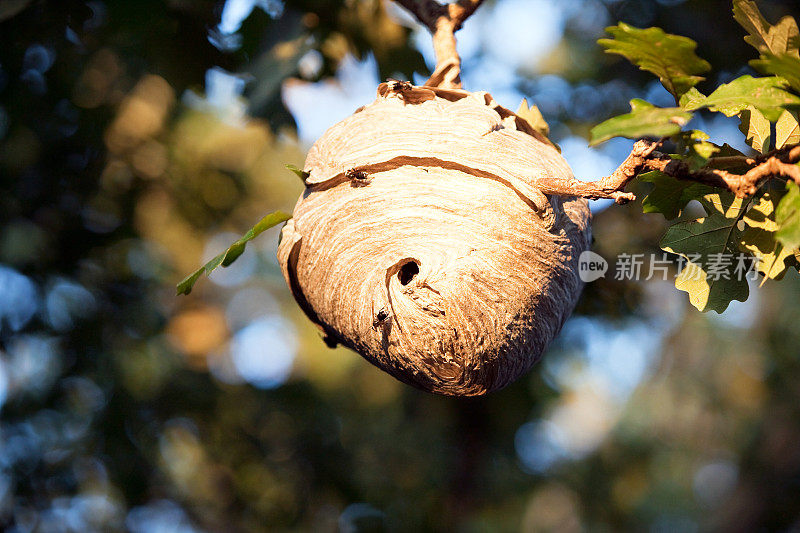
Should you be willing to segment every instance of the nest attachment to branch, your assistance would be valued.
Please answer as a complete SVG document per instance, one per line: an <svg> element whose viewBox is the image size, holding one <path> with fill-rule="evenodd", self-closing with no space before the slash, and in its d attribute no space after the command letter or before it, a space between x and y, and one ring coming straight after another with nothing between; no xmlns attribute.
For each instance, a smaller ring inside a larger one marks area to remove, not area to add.
<svg viewBox="0 0 800 533"><path fill-rule="evenodd" d="M582 286L577 273L578 256L590 245L590 214L585 199L545 195L560 183L574 183L570 169L555 147L514 113L496 104L488 93L415 86L395 81L379 85L377 100L328 130L310 150L305 164L306 188L282 233L278 255L286 280L303 311L321 328L329 345L343 344L402 381L431 392L460 396L480 395L511 383L535 363L571 313Z"/></svg>

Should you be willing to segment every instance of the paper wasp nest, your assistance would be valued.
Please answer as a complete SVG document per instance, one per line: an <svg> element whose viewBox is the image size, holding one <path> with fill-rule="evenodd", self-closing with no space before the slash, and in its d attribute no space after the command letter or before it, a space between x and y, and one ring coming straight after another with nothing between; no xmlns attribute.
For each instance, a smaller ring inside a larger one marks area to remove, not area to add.
<svg viewBox="0 0 800 533"><path fill-rule="evenodd" d="M312 147L305 162L306 188L282 233L277 256L294 296L309 318L320 326L329 344L342 343L400 380L431 392L460 396L480 395L511 383L535 363L571 313L582 286L577 273L577 258L590 242L589 211L586 200L543 195L544 183L572 178L572 171L556 149L524 120L496 104L488 93L413 86L400 81L380 84L376 101L329 129Z"/></svg>

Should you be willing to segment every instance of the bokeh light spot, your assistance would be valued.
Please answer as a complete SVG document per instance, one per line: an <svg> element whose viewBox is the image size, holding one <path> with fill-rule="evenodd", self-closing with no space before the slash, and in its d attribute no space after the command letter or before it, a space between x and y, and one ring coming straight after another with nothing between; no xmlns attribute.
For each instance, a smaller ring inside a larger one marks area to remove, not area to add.
<svg viewBox="0 0 800 533"><path fill-rule="evenodd" d="M0 265L0 303L0 332L4 326L14 331L22 329L31 319L40 307L38 291L34 283L27 277L12 269Z"/></svg>
<svg viewBox="0 0 800 533"><path fill-rule="evenodd" d="M291 373L298 345L293 325L281 316L268 316L259 319L242 329L234 335L231 348L232 358L236 368L240 375L248 382L259 388L274 388L279 386L287 380Z"/></svg>

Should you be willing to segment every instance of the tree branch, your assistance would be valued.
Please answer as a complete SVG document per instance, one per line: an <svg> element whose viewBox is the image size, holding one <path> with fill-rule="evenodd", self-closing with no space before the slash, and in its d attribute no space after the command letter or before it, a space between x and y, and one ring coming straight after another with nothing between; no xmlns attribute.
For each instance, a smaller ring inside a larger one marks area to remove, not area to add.
<svg viewBox="0 0 800 533"><path fill-rule="evenodd" d="M776 177L789 178L800 186L800 167L795 164L800 158L800 145L788 146L754 158L740 156L711 158L708 166L697 170L692 170L686 162L673 158L656 150L664 139L660 141L639 140L635 143L630 155L626 159L611 175L592 182L584 182L577 180L571 180L542 187L543 193L570 196L577 196L593 199L609 198L621 203L625 203L636 198L632 193L624 192L625 186L639 173L656 170L680 180L692 181L728 190L741 198L753 195L764 180ZM743 174L733 173L718 167L734 167L745 166L751 167Z"/></svg>
<svg viewBox="0 0 800 533"><path fill-rule="evenodd" d="M479 7L483 0L460 0L451 4L441 4L434 0L394 0L399 4L412 13L418 21L422 24L432 33L433 43L437 64L433 73L425 85L446 88L461 88L460 71L461 61L456 48L455 32L461 28L464 22Z"/></svg>
<svg viewBox="0 0 800 533"><path fill-rule="evenodd" d="M551 194L569 196L578 196L593 199L613 199L618 203L625 203L635 199L635 195L624 191L625 185L644 169L650 157L655 153L655 149L660 146L661 141L656 142L645 140L640 140L635 143L630 154L625 160L611 175L592 182L585 182L577 179L561 180L553 183L541 184L541 190L546 194Z"/></svg>

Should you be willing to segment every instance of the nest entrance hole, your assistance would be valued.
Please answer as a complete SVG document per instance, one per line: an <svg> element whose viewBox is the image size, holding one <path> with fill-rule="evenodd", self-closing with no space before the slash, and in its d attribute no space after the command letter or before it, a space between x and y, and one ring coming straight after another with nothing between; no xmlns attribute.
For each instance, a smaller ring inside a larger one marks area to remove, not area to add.
<svg viewBox="0 0 800 533"><path fill-rule="evenodd" d="M404 286L409 284L419 272L419 265L413 261L409 261L402 265L398 272L398 278L402 286Z"/></svg>

